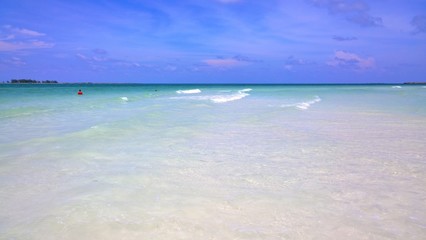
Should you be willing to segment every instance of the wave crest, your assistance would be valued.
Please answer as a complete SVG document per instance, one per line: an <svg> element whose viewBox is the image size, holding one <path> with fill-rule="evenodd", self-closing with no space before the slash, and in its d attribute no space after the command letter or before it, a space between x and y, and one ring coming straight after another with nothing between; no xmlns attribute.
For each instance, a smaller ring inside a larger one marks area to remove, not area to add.
<svg viewBox="0 0 426 240"><path fill-rule="evenodd" d="M252 89L251 88L247 88L245 89L239 90L239 93L248 92L252 91Z"/></svg>
<svg viewBox="0 0 426 240"><path fill-rule="evenodd" d="M213 102L216 103L224 103L232 101L239 100L249 95L250 94L242 93L237 93L239 94L227 95L221 95L213 96L209 99Z"/></svg>
<svg viewBox="0 0 426 240"><path fill-rule="evenodd" d="M321 98L318 96L314 96L316 97L312 100L303 102L293 103L295 104L288 104L282 105L280 106L286 108L289 107L293 107L302 110L306 110L312 105L316 103L321 101Z"/></svg>
<svg viewBox="0 0 426 240"><path fill-rule="evenodd" d="M191 100L210 101L214 103L224 103L239 100L250 95L250 94L246 93L253 90L251 89L244 89L240 90L236 93L225 94L207 95L192 96L182 97L173 97L170 99L187 99ZM202 92L198 89L193 89L191 90L183 90L175 91L180 94L187 94L198 93ZM222 93L229 92L231 91L218 91Z"/></svg>
<svg viewBox="0 0 426 240"><path fill-rule="evenodd" d="M201 90L199 89L190 89L188 90L180 90L176 91L176 93L181 94L194 94L201 93Z"/></svg>

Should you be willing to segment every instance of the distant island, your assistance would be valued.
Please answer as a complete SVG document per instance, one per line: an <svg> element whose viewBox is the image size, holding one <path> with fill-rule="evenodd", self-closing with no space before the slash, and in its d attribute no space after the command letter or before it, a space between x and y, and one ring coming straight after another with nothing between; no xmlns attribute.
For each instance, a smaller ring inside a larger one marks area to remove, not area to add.
<svg viewBox="0 0 426 240"><path fill-rule="evenodd" d="M10 83L15 84L20 84L24 83L25 84L56 84L59 82L55 80L41 80L24 79L12 79L10 82Z"/></svg>

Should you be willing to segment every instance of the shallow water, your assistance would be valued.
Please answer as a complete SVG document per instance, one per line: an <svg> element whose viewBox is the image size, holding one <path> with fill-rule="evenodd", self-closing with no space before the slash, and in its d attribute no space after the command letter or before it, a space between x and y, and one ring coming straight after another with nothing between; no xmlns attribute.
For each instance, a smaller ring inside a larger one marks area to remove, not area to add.
<svg viewBox="0 0 426 240"><path fill-rule="evenodd" d="M364 85L318 85L314 86L282 85L57 85L5 85L0 86L0 239L423 239L426 234L426 129L426 89L420 86ZM75 95L81 87L84 96Z"/></svg>

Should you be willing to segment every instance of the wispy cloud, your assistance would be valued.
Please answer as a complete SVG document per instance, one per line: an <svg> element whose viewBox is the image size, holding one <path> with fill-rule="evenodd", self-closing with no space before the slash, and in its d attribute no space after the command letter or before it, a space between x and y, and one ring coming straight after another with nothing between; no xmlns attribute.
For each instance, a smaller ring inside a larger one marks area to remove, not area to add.
<svg viewBox="0 0 426 240"><path fill-rule="evenodd" d="M27 49L31 49L50 48L54 46L54 44L39 39L47 34L42 33L32 30L21 28L14 27L10 25L4 25L0 30L0 51L15 51Z"/></svg>
<svg viewBox="0 0 426 240"><path fill-rule="evenodd" d="M411 25L415 28L414 33L426 33L426 15L418 15L412 18Z"/></svg>
<svg viewBox="0 0 426 240"><path fill-rule="evenodd" d="M340 41L353 41L358 39L356 37L352 37L336 36L336 35L332 37L333 40Z"/></svg>
<svg viewBox="0 0 426 240"><path fill-rule="evenodd" d="M11 51L15 51L29 49L31 49L50 48L54 46L54 44L42 41L36 40L32 40L34 41L27 41L21 42L23 41L16 42L0 41L0 51L6 51L4 52Z"/></svg>
<svg viewBox="0 0 426 240"><path fill-rule="evenodd" d="M79 53L75 55L80 59L90 63L100 62L104 62L111 61L113 60L105 57L95 56L89 56L82 54Z"/></svg>
<svg viewBox="0 0 426 240"><path fill-rule="evenodd" d="M261 60L255 59L252 58L244 55L239 54L232 57L232 58L238 61L251 63L255 63L262 62Z"/></svg>
<svg viewBox="0 0 426 240"><path fill-rule="evenodd" d="M12 30L16 31L15 32L21 35L26 36L33 37L46 36L44 35L46 34L42 33L35 31L27 29L21 28L23 29L17 28L16 28Z"/></svg>
<svg viewBox="0 0 426 240"><path fill-rule="evenodd" d="M235 56L230 58L226 58L220 57L213 59L207 59L203 60L203 64L204 63L211 67L226 68L230 68L235 67L248 65L255 62L259 61L255 60L243 55L237 55Z"/></svg>
<svg viewBox="0 0 426 240"><path fill-rule="evenodd" d="M94 70L98 71L107 69L107 68L112 66L129 67L133 67L138 68L142 65L136 62L118 59L111 58L107 56L107 51L102 49L94 49L92 52L96 54L87 54L77 53L75 56L81 60L85 62Z"/></svg>
<svg viewBox="0 0 426 240"><path fill-rule="evenodd" d="M227 68L232 67L243 65L240 63L242 62L235 59L231 59L231 58L229 59L206 59L202 61L208 65L208 66L215 67Z"/></svg>
<svg viewBox="0 0 426 240"><path fill-rule="evenodd" d="M79 59L83 60L88 61L92 58L90 57L89 57L83 54L77 53L76 55Z"/></svg>
<svg viewBox="0 0 426 240"><path fill-rule="evenodd" d="M293 56L289 56L285 61L284 68L289 71L294 69L294 67L299 66L314 64L314 62L305 59L297 58Z"/></svg>
<svg viewBox="0 0 426 240"><path fill-rule="evenodd" d="M351 22L363 27L381 26L383 22L382 18L373 16L369 14L369 7L367 3L361 0L308 0L317 7L329 9L328 10L330 14L340 15L344 16L347 21Z"/></svg>
<svg viewBox="0 0 426 240"><path fill-rule="evenodd" d="M3 28L8 30L9 32L22 36L33 37L37 37L44 36L47 34L41 33L36 31L23 28L20 28L14 27L10 25L4 25Z"/></svg>
<svg viewBox="0 0 426 240"><path fill-rule="evenodd" d="M348 69L359 70L363 70L370 69L375 67L375 62L374 58L369 57L367 58L363 58L354 53L347 52L343 51L336 51L334 55L333 59L326 63L330 66L346 68Z"/></svg>
<svg viewBox="0 0 426 240"><path fill-rule="evenodd" d="M2 36L4 35L0 35L0 41L11 40L15 38L15 35L11 34L6 35Z"/></svg>
<svg viewBox="0 0 426 240"><path fill-rule="evenodd" d="M4 64L16 66L22 66L27 64L26 61L25 61L18 57L12 57L10 58L1 60L2 63Z"/></svg>

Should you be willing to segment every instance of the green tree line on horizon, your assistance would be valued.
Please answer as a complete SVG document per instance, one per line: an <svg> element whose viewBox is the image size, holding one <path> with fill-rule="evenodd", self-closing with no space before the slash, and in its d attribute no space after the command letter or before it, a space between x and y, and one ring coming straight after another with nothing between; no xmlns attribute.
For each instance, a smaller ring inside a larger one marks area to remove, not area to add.
<svg viewBox="0 0 426 240"><path fill-rule="evenodd" d="M45 80L39 81L41 80L24 79L13 79L9 82L8 80L7 83L13 83L11 84L18 83L23 83L38 84L42 83L47 84L54 84L59 82L55 80Z"/></svg>

